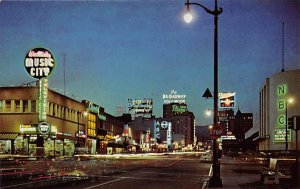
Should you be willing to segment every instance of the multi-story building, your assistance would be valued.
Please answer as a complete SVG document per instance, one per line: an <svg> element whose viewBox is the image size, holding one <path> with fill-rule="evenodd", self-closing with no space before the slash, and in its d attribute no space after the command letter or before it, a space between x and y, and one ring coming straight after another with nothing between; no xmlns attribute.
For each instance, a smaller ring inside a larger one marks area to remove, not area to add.
<svg viewBox="0 0 300 189"><path fill-rule="evenodd" d="M171 103L169 104L164 104L163 107L163 118L172 123L172 132L175 134L180 134L184 136L185 143L186 147L188 145L195 145L196 143L195 121L195 117L193 113L188 111L187 106L186 104L182 103Z"/></svg>
<svg viewBox="0 0 300 189"><path fill-rule="evenodd" d="M233 132L234 128L234 119L235 121L234 110L232 109L223 109L218 112L219 124L223 131L223 134L221 135L227 135L228 132Z"/></svg>
<svg viewBox="0 0 300 189"><path fill-rule="evenodd" d="M33 86L31 87L0 87L0 94L0 151L4 153L36 155L72 155L74 152L75 146L84 146L86 141L85 128L86 122L87 120L84 113L86 110L83 103L67 97L49 89L46 93L46 96L41 95L41 86Z"/></svg>
<svg viewBox="0 0 300 189"><path fill-rule="evenodd" d="M270 77L266 79L260 91L260 100L259 141L259 150L295 150L296 146L296 134L294 130L287 129L288 132L286 132L287 117L290 117L300 115L300 110L299 106L300 98L300 68L295 70L283 71L275 74ZM294 98L294 103L289 105L288 101L290 98ZM298 147L300 144L298 139L298 141Z"/></svg>
<svg viewBox="0 0 300 189"><path fill-rule="evenodd" d="M102 152L106 153L109 146L113 151L116 148L123 149L123 146L117 146L116 137L122 135L124 126L128 122L128 116L116 117L104 112L104 108L101 108L97 105L85 100L81 102L56 92L48 88L46 80L42 81L40 79L36 86L12 87L0 87L0 153L21 154L43 156L56 156L63 155L70 156L77 152L91 153L93 154ZM103 137L101 129L106 133ZM106 144L108 145L100 145L101 142ZM106 150L101 149L102 146Z"/></svg>
<svg viewBox="0 0 300 189"><path fill-rule="evenodd" d="M245 138L245 133L250 129L253 127L253 114L251 113L242 113L239 108L235 116L234 128L233 133L235 136L237 140L244 140Z"/></svg>

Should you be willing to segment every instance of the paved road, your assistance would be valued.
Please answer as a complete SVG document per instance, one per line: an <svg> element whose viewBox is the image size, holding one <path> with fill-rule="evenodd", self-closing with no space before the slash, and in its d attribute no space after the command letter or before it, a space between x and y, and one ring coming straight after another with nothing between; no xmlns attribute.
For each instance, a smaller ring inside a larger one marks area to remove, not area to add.
<svg viewBox="0 0 300 189"><path fill-rule="evenodd" d="M157 188L172 189L191 189L189 188L197 189L202 187L203 182L207 177L211 163L200 162L198 157L194 155L166 155L164 156L144 156L130 157L107 158L94 160L80 161L65 161L41 162L38 164L48 166L48 172L55 173L50 176L46 174L37 175L33 176L30 180L26 177L9 179L2 179L2 188L39 188L60 189L71 188L90 189L94 188L109 189L130 189L134 188L137 189ZM22 166L29 170L38 167L36 162L32 162ZM75 172L74 177L69 176L70 172ZM75 176L80 173L79 177Z"/></svg>

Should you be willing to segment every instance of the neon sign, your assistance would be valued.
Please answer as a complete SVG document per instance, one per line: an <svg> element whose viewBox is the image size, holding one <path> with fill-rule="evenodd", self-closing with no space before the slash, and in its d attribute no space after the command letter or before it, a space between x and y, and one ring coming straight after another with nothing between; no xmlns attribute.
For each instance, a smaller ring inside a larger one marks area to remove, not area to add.
<svg viewBox="0 0 300 189"><path fill-rule="evenodd" d="M42 78L39 83L40 84L39 87L39 121L45 121L46 119L47 109L48 99L47 101L48 89L48 79L46 78Z"/></svg>
<svg viewBox="0 0 300 189"><path fill-rule="evenodd" d="M285 84L281 84L283 85L278 85L277 90L277 98L278 96L277 103L278 116L277 119L277 127L281 128L286 126L286 117L284 109L285 111L286 109L286 103L287 85Z"/></svg>
<svg viewBox="0 0 300 189"><path fill-rule="evenodd" d="M55 65L54 57L50 51L44 48L35 48L31 50L27 53L27 54L24 61L24 65L26 70L29 74L31 76L37 79L42 79L40 78L48 77L51 73Z"/></svg>
<svg viewBox="0 0 300 189"><path fill-rule="evenodd" d="M170 94L163 94L163 96L164 104L177 103L186 103L186 95L184 94L177 94L177 91L173 90L172 89Z"/></svg>
<svg viewBox="0 0 300 189"><path fill-rule="evenodd" d="M181 113L185 113L187 110L187 106L185 105L178 105L174 104L173 106L172 104L172 112Z"/></svg>
<svg viewBox="0 0 300 189"><path fill-rule="evenodd" d="M288 92L288 88L286 84L282 84L277 86L277 100L276 105L278 113L277 120L276 128L274 131L274 142L286 142L286 132L285 128L287 123L286 122L286 111L285 113L287 103L286 100L286 96ZM288 142L291 142L291 131L289 128L287 131L287 138Z"/></svg>
<svg viewBox="0 0 300 189"><path fill-rule="evenodd" d="M285 136L286 138L286 133L285 129L275 129L274 132L274 142L286 142ZM291 142L291 130L289 129L287 134L288 142Z"/></svg>

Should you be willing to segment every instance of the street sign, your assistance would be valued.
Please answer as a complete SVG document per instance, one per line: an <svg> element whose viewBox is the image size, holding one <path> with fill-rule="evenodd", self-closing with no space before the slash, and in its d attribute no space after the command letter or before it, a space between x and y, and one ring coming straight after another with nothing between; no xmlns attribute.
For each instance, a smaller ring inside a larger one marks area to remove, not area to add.
<svg viewBox="0 0 300 189"><path fill-rule="evenodd" d="M223 132L224 131L220 128L222 127L217 126L215 127L214 127L210 129L209 130L209 134L211 138L212 139L216 139L220 137L221 137L221 136Z"/></svg>

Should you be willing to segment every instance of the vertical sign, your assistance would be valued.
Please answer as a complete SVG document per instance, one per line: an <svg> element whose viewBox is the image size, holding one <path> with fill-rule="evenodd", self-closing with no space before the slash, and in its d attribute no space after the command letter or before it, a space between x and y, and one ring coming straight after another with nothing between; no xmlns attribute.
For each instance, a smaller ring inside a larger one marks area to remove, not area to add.
<svg viewBox="0 0 300 189"><path fill-rule="evenodd" d="M48 79L46 78L42 78L41 80L40 78L39 87L39 121L46 121L47 105L48 101L47 103L48 86Z"/></svg>
<svg viewBox="0 0 300 189"><path fill-rule="evenodd" d="M277 94L277 100L276 105L278 113L277 115L277 119L276 128L274 131L274 142L285 142L286 132L285 128L287 123L286 124L287 99L288 89L287 84L280 84L282 85L278 85L276 90ZM289 128L287 131L287 138L288 142L291 142L291 131Z"/></svg>
<svg viewBox="0 0 300 189"><path fill-rule="evenodd" d="M171 141L172 137L172 126L171 122L168 122L167 137L167 143L168 147L171 147L172 143L172 139Z"/></svg>

